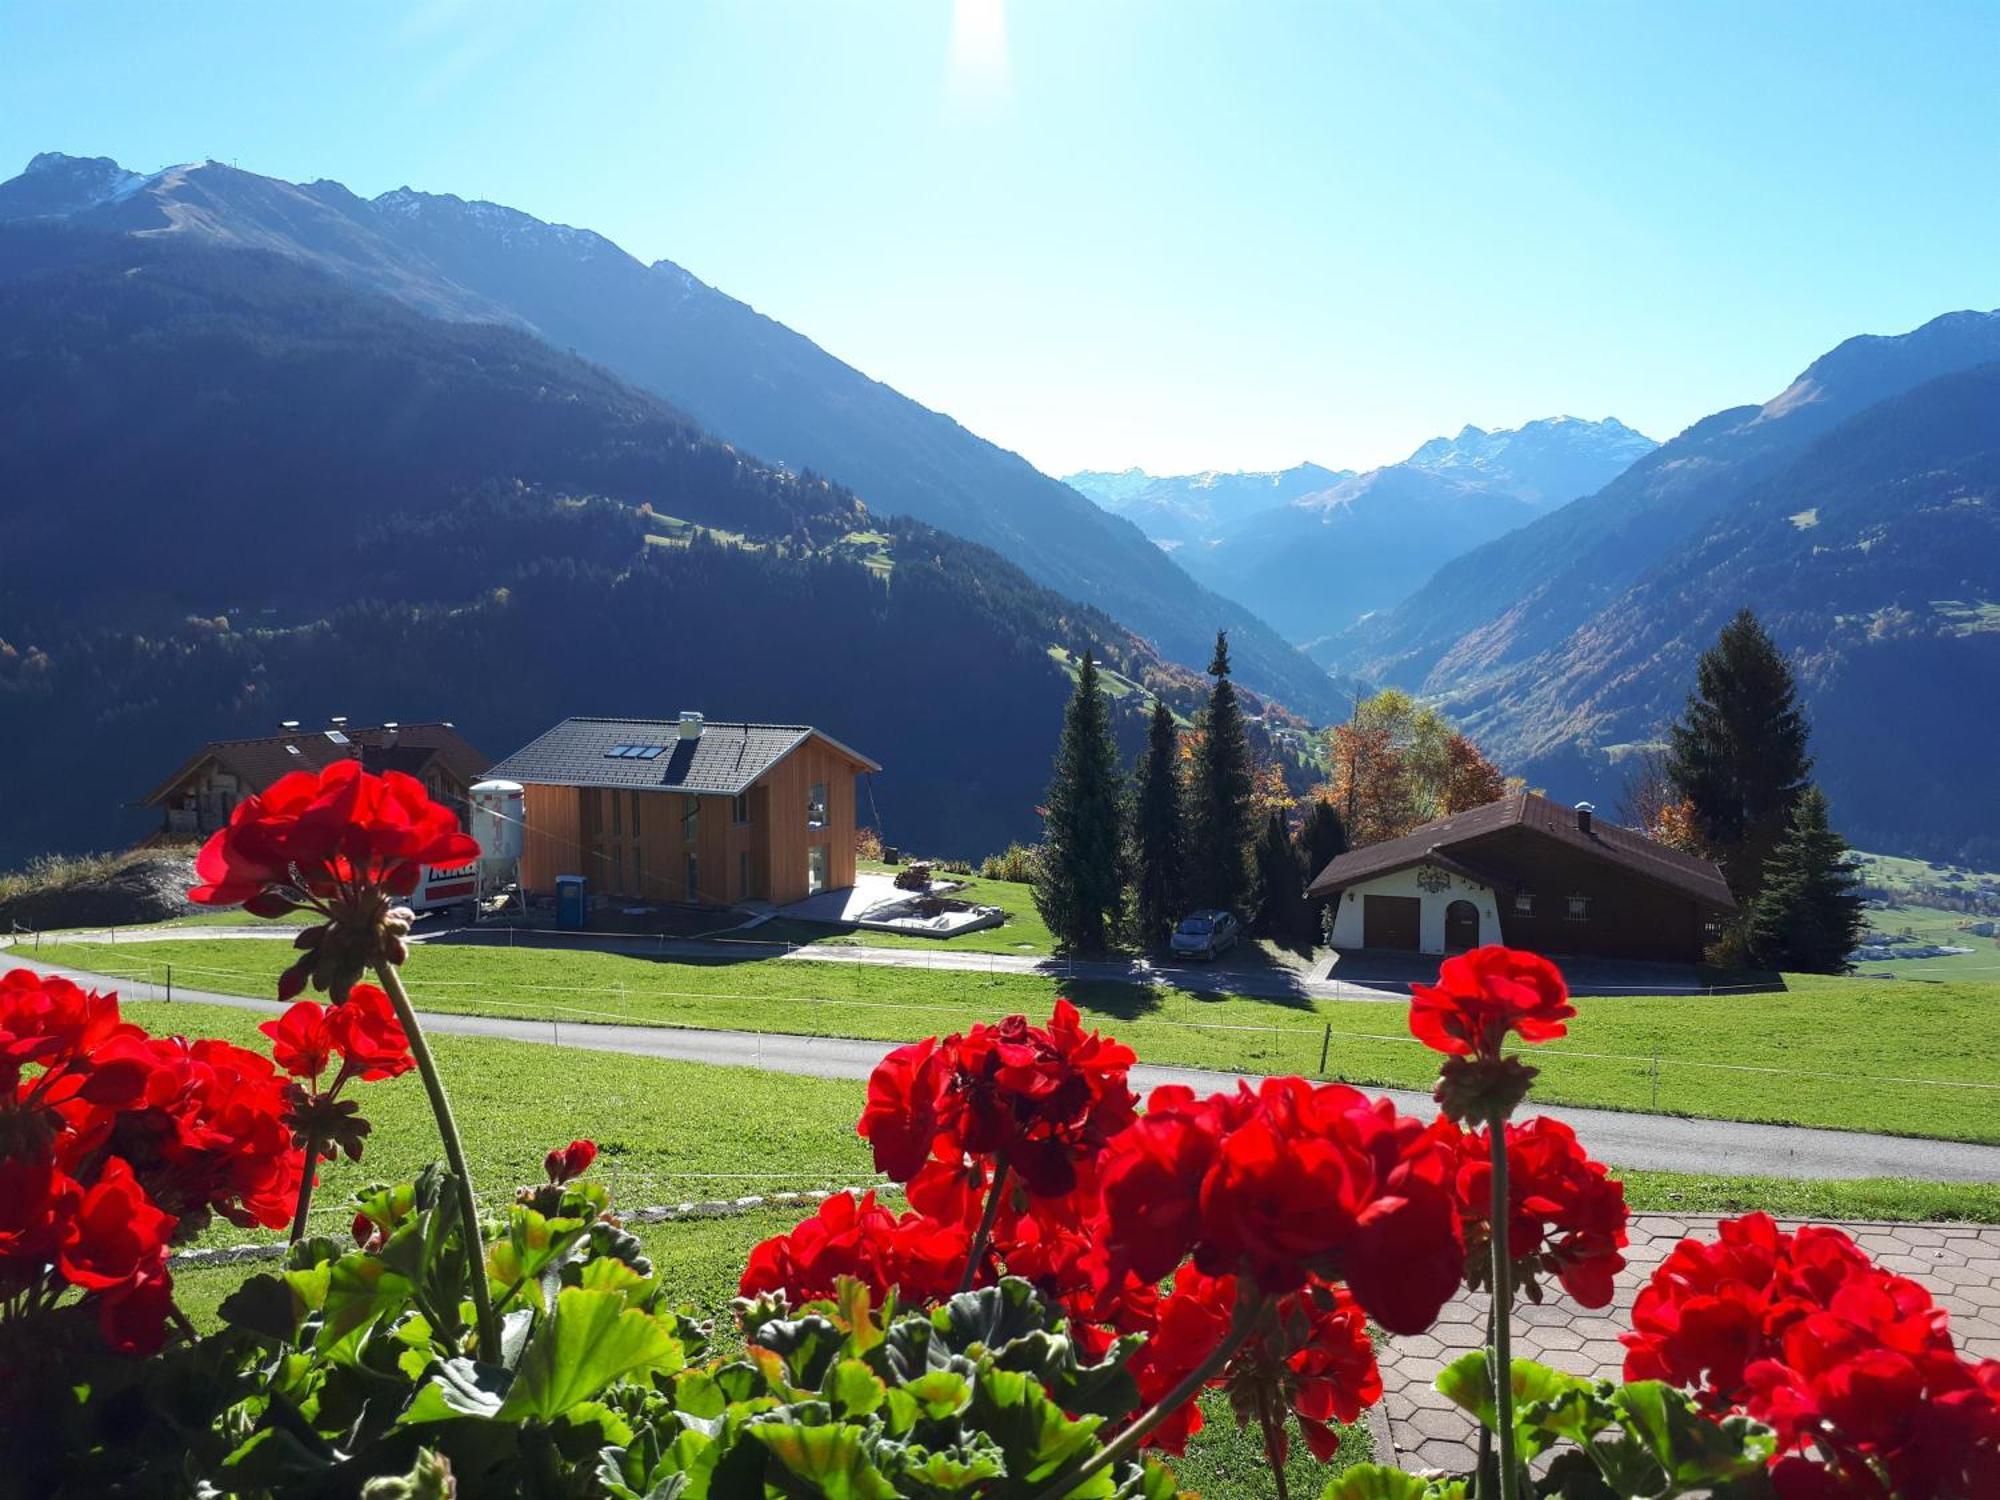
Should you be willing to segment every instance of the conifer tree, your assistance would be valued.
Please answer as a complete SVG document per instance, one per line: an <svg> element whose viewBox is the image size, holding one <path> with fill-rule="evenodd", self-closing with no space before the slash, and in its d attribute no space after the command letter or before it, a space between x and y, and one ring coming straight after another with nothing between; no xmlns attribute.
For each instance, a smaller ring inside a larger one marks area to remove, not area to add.
<svg viewBox="0 0 2000 1500"><path fill-rule="evenodd" d="M1349 844L1346 828L1337 807L1322 795L1310 799L1298 836L1298 844L1308 883L1315 878L1336 858L1347 851Z"/></svg>
<svg viewBox="0 0 2000 1500"><path fill-rule="evenodd" d="M1181 914L1185 848L1179 768L1179 735L1171 712L1164 701L1156 700L1149 727L1148 742L1136 779L1131 844L1135 889L1135 915L1141 947L1150 948L1164 943Z"/></svg>
<svg viewBox="0 0 2000 1500"><path fill-rule="evenodd" d="M1304 894L1305 876L1299 855L1281 812L1272 811L1257 842L1254 857L1261 903L1257 920L1258 934L1289 944L1309 938L1309 910Z"/></svg>
<svg viewBox="0 0 2000 1500"><path fill-rule="evenodd" d="M1253 909L1254 882L1250 858L1251 828L1249 814L1252 777L1242 714L1231 678L1226 633L1219 631L1209 671L1213 680L1208 704L1200 718L1201 734L1188 789L1186 892L1192 906L1233 910L1241 916Z"/></svg>
<svg viewBox="0 0 2000 1500"><path fill-rule="evenodd" d="M1796 683L1788 665L1752 612L1745 608L1723 629L1717 643L1699 659L1696 688L1680 721L1669 727L1668 777L1676 794L1690 803L1702 842L1715 852L1740 903L1747 907L1761 887L1765 862L1789 824L1810 772L1806 721L1796 702Z"/></svg>
<svg viewBox="0 0 2000 1500"><path fill-rule="evenodd" d="M1829 827L1827 801L1817 786L1808 786L1799 798L1791 823L1766 863L1761 891L1749 913L1748 937L1751 956L1759 964L1780 969L1820 973L1844 973L1850 967L1848 957L1859 940L1864 924L1856 871L1846 841Z"/></svg>
<svg viewBox="0 0 2000 1500"><path fill-rule="evenodd" d="M1059 944L1074 952L1102 952L1122 902L1121 839L1122 834L1121 775L1107 707L1092 654L1086 649L1064 720L1048 793L1044 843L1038 862L1033 894L1038 909Z"/></svg>

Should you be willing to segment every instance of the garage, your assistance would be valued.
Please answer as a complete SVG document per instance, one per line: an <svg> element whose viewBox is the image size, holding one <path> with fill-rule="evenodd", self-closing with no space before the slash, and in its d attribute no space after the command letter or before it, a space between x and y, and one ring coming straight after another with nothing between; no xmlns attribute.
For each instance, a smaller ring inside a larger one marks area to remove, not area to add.
<svg viewBox="0 0 2000 1500"><path fill-rule="evenodd" d="M1366 948L1415 951L1419 949L1422 904L1420 897L1371 894L1363 894L1363 943Z"/></svg>

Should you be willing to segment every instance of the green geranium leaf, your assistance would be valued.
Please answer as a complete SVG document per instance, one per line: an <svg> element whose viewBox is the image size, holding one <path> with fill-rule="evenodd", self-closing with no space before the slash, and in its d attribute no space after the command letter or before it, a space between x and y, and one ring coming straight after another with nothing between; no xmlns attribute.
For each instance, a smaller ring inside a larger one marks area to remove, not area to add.
<svg viewBox="0 0 2000 1500"><path fill-rule="evenodd" d="M1608 1397L1609 1383L1590 1385L1578 1381L1551 1399L1533 1401L1516 1413L1522 1426L1539 1428L1580 1445L1586 1444L1603 1431L1619 1422L1619 1413Z"/></svg>
<svg viewBox="0 0 2000 1500"><path fill-rule="evenodd" d="M362 1336L384 1315L402 1312L409 1304L412 1288L411 1279L395 1271L381 1258L359 1253L345 1255L331 1267L324 1302L324 1319L316 1341L316 1349L335 1361L351 1361Z"/></svg>
<svg viewBox="0 0 2000 1500"><path fill-rule="evenodd" d="M849 1420L870 1416L881 1407L887 1397L887 1386L861 1359L848 1358L831 1365L822 1386L822 1392L839 1418Z"/></svg>
<svg viewBox="0 0 2000 1500"><path fill-rule="evenodd" d="M845 1334L831 1319L817 1312L808 1311L795 1318L769 1321L758 1327L750 1337L752 1359L760 1349L780 1357L789 1384L801 1390L812 1391L820 1388L827 1370L845 1344Z"/></svg>
<svg viewBox="0 0 2000 1500"><path fill-rule="evenodd" d="M934 1450L917 1445L885 1445L887 1453L893 1456L893 1468L886 1456L881 1462L892 1474L896 1494L927 1500L946 1500L955 1495L992 1493L990 1481L1005 1477L1005 1460L997 1448L977 1437L969 1442Z"/></svg>
<svg viewBox="0 0 2000 1500"><path fill-rule="evenodd" d="M990 1368L980 1371L969 1416L972 1426L992 1437L1005 1456L1009 1475L1031 1493L1074 1457L1090 1449L1102 1419L1094 1416L1071 1418L1062 1411L1031 1376L1024 1373ZM1110 1495L1114 1489L1109 1471L1102 1471L1071 1493L1072 1497Z"/></svg>
<svg viewBox="0 0 2000 1500"><path fill-rule="evenodd" d="M254 1433L223 1460L223 1467L237 1486L249 1490L268 1489L282 1493L292 1488L307 1488L323 1480L335 1465L336 1456L321 1444L309 1442L293 1429L304 1424L292 1423L282 1426L267 1426Z"/></svg>
<svg viewBox="0 0 2000 1500"><path fill-rule="evenodd" d="M593 1398L617 1380L636 1373L678 1368L683 1350L666 1323L646 1312L626 1308L621 1293L564 1287L552 1315L541 1325L522 1360L499 1416L510 1421L532 1416L548 1421L578 1403Z"/></svg>
<svg viewBox="0 0 2000 1500"><path fill-rule="evenodd" d="M998 1352L1018 1339L1053 1329L1055 1318L1028 1282L1009 1276L996 1285L956 1295L932 1313L931 1322L952 1352L964 1354L976 1346Z"/></svg>
<svg viewBox="0 0 2000 1500"><path fill-rule="evenodd" d="M837 1321L848 1334L848 1353L857 1356L864 1355L883 1341L884 1335L872 1313L872 1297L869 1287L857 1278L841 1276L836 1283ZM893 1294L884 1311L884 1321L893 1320Z"/></svg>
<svg viewBox="0 0 2000 1500"><path fill-rule="evenodd" d="M218 1314L227 1325L287 1345L294 1339L308 1309L283 1277L260 1273L248 1278L218 1305Z"/></svg>
<svg viewBox="0 0 2000 1500"><path fill-rule="evenodd" d="M1641 1381L1622 1386L1611 1400L1623 1415L1625 1427L1676 1486L1704 1485L1738 1477L1764 1465L1776 1447L1770 1430L1739 1416L1725 1423L1711 1420L1700 1412L1686 1393L1659 1381Z"/></svg>
<svg viewBox="0 0 2000 1500"><path fill-rule="evenodd" d="M964 1410L972 1396L972 1384L967 1375L955 1370L941 1369L928 1372L895 1388L891 1397L900 1396L911 1403L917 1416L935 1421L943 1420Z"/></svg>
<svg viewBox="0 0 2000 1500"><path fill-rule="evenodd" d="M1321 1500L1464 1500L1467 1490L1462 1480L1430 1481L1394 1468L1373 1464L1359 1464L1350 1468L1328 1483L1321 1496Z"/></svg>
<svg viewBox="0 0 2000 1500"><path fill-rule="evenodd" d="M430 1381L418 1393L399 1420L399 1424L410 1425L449 1420L460 1417L498 1418L514 1378L512 1373L502 1368L460 1357L440 1362Z"/></svg>
<svg viewBox="0 0 2000 1500"><path fill-rule="evenodd" d="M522 1204L510 1207L505 1236L494 1241L487 1250L486 1271L496 1293L503 1293L517 1282L536 1280L558 1265L582 1244L587 1228L586 1220L572 1218L549 1218Z"/></svg>
<svg viewBox="0 0 2000 1500"><path fill-rule="evenodd" d="M791 1475L804 1483L803 1493L830 1500L897 1500L897 1492L866 1452L861 1430L843 1425L809 1426L797 1423L761 1422L747 1429Z"/></svg>
<svg viewBox="0 0 2000 1500"><path fill-rule="evenodd" d="M575 1284L585 1290L614 1291L624 1296L629 1305L641 1305L656 1287L653 1278L640 1272L624 1260L612 1257L598 1257L584 1261L577 1269Z"/></svg>
<svg viewBox="0 0 2000 1500"><path fill-rule="evenodd" d="M1591 1384L1532 1360L1516 1359L1511 1362L1516 1450L1524 1464L1558 1441L1555 1432L1531 1424L1524 1417L1529 1410L1555 1401L1579 1389L1590 1391ZM1497 1417L1486 1351L1478 1349L1458 1358L1440 1372L1434 1388L1472 1414L1491 1431L1497 1428Z"/></svg>

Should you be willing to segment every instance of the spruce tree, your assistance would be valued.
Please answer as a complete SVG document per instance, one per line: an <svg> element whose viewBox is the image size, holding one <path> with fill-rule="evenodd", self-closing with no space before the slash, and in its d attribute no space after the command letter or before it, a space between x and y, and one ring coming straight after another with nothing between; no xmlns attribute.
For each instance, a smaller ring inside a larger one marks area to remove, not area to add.
<svg viewBox="0 0 2000 1500"><path fill-rule="evenodd" d="M1800 797L1789 826L1767 862L1761 891L1749 913L1748 938L1753 961L1768 967L1813 973L1844 973L1850 967L1848 959L1865 926L1855 867L1846 841L1829 827L1827 801L1817 786L1808 786Z"/></svg>
<svg viewBox="0 0 2000 1500"><path fill-rule="evenodd" d="M1252 779L1242 714L1230 676L1226 632L1219 632L1209 671L1214 680L1207 706L1200 717L1201 736L1188 788L1186 893L1194 906L1232 910L1241 916L1252 909L1253 875L1250 860L1250 799Z"/></svg>
<svg viewBox="0 0 2000 1500"><path fill-rule="evenodd" d="M1172 714L1164 701L1156 700L1150 722L1147 746L1136 778L1131 845L1135 888L1135 915L1142 949L1164 944L1181 915L1183 870L1185 855L1179 758L1179 736Z"/></svg>
<svg viewBox="0 0 2000 1500"><path fill-rule="evenodd" d="M1681 719L1669 728L1668 777L1676 793L1690 802L1701 838L1715 852L1740 903L1748 906L1761 887L1765 863L1789 824L1810 772L1806 721L1796 701L1796 683L1788 665L1754 615L1746 608L1722 631L1717 643L1699 659L1696 688Z"/></svg>
<svg viewBox="0 0 2000 1500"><path fill-rule="evenodd" d="M1345 825L1336 806L1324 797L1314 797L1310 801L1298 835L1298 844L1308 883L1315 878L1336 858L1347 851L1349 843Z"/></svg>
<svg viewBox="0 0 2000 1500"><path fill-rule="evenodd" d="M1309 938L1309 913L1304 894L1305 877L1298 849L1291 838L1283 812L1273 810L1255 846L1254 857L1261 903L1256 922L1259 934L1288 945Z"/></svg>
<svg viewBox="0 0 2000 1500"><path fill-rule="evenodd" d="M1037 907L1058 943L1071 951L1101 952L1122 900L1121 843L1121 777L1109 713L1092 655L1086 649L1064 720L1048 793L1045 832L1033 893Z"/></svg>

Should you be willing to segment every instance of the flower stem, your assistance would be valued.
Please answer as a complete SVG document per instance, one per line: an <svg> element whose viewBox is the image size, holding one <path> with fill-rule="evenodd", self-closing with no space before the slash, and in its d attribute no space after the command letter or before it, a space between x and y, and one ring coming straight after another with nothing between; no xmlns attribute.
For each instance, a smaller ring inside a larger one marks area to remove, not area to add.
<svg viewBox="0 0 2000 1500"><path fill-rule="evenodd" d="M1496 1110L1489 1122L1491 1196L1489 1225L1492 1309L1489 1359L1495 1392L1495 1431L1500 1500L1516 1500L1518 1487L1511 1370L1511 1309L1510 1202L1505 1114Z"/></svg>
<svg viewBox="0 0 2000 1500"><path fill-rule="evenodd" d="M1274 1479L1277 1500L1290 1500L1285 1467L1285 1454L1281 1451L1284 1418L1282 1414L1273 1411L1269 1391L1260 1385L1257 1391L1258 1416L1268 1462Z"/></svg>
<svg viewBox="0 0 2000 1500"><path fill-rule="evenodd" d="M1067 1466L1034 1495L1031 1500L1060 1500L1094 1474L1128 1457L1152 1430L1183 1405L1199 1396L1201 1391L1246 1341L1264 1310L1264 1300L1251 1283L1240 1279L1230 1328L1211 1353L1164 1396L1087 1461Z"/></svg>
<svg viewBox="0 0 2000 1500"><path fill-rule="evenodd" d="M317 1138L309 1137L304 1146L303 1173L289 1237L290 1243L296 1243L304 1238L315 1184L314 1179L321 1145Z"/></svg>
<svg viewBox="0 0 2000 1500"><path fill-rule="evenodd" d="M1010 1172L1006 1158L1002 1156L996 1159L993 1178L981 1218L969 1250L967 1261L958 1289L961 1294L971 1290L990 1241Z"/></svg>
<svg viewBox="0 0 2000 1500"><path fill-rule="evenodd" d="M374 967L408 1040L411 1053L424 1084L439 1131L446 1158L457 1185L468 1276L475 1311L481 1355L497 1361L501 1345L499 1325L493 1309L487 1281L476 1199L462 1143L443 1084L395 964L379 960Z"/></svg>

